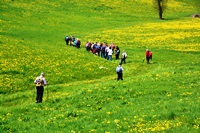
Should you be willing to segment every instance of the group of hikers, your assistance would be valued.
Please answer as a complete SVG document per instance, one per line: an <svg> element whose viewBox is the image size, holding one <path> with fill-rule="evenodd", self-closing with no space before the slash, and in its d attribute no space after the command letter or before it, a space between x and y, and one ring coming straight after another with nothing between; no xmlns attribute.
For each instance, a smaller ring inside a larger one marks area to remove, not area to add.
<svg viewBox="0 0 200 133"><path fill-rule="evenodd" d="M122 66L122 60L117 67L116 70L116 72L118 76L117 75L117 80L123 80L123 70L124 70ZM145 57L148 65L149 63L150 65L150 60L152 60L152 52L147 49L146 50ZM144 60L143 61L144 63Z"/></svg>
<svg viewBox="0 0 200 133"><path fill-rule="evenodd" d="M115 61L116 60L120 59L120 49L119 47L114 45L114 43L111 43L109 46L105 41L104 43L100 42L101 43L94 42L90 43L92 42L88 41L85 43L85 47L87 51L92 53L100 57L111 61L112 59L113 61L112 57L114 53L115 57ZM126 53L123 49L122 54L121 63L125 63L126 65L126 61L127 55Z"/></svg>
<svg viewBox="0 0 200 133"><path fill-rule="evenodd" d="M107 42L101 43L94 42L92 44L89 40L87 43L86 41L85 47L87 51L92 53L103 58L111 61L112 59L112 55L115 54L115 60L116 60L120 59L120 51L119 47L114 45L114 43L112 43L108 46ZM34 82L36 86L36 103L42 103L43 94L44 90L44 85L45 87L48 83L45 78L44 75L43 71L34 81ZM117 81L119 80L123 80L123 70L122 63L126 64L126 60L127 56L126 52L123 50L121 55L121 60L119 64L116 69L117 77ZM65 39L66 45L69 45L75 47L80 48L81 42L80 40L75 38L74 36L69 36L71 37L66 36ZM152 52L147 49L146 50L145 57L148 65L149 63L150 65L150 61L152 58ZM145 58L143 61L144 62Z"/></svg>
<svg viewBox="0 0 200 133"><path fill-rule="evenodd" d="M69 45L75 47L80 48L81 43L80 39L73 37L75 36L70 36L66 35L65 39L66 45Z"/></svg>
<svg viewBox="0 0 200 133"><path fill-rule="evenodd" d="M108 44L106 42L102 43L92 42L92 43L89 41L85 43L85 47L87 51L99 56L106 59L111 61L112 59L112 55L115 54L115 60L121 59L120 58L120 51L119 47L114 45L114 43L111 43L108 47ZM69 45L75 47L80 48L81 44L81 43L80 39L73 37L75 36L70 36L66 35L65 38L66 45ZM127 56L126 52L123 49L122 53L121 62L122 63L126 64L126 60Z"/></svg>

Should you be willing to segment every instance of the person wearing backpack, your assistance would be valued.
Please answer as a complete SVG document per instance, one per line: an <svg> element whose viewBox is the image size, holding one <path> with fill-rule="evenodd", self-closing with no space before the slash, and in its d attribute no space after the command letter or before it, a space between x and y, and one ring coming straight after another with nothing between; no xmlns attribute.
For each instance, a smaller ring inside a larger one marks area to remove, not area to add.
<svg viewBox="0 0 200 133"><path fill-rule="evenodd" d="M126 52L123 50L122 52L121 65L124 61L124 64L126 64L126 60L127 56Z"/></svg>
<svg viewBox="0 0 200 133"><path fill-rule="evenodd" d="M117 82L119 80L123 80L123 68L121 63L117 66L116 71L116 72L118 76L117 77Z"/></svg>
<svg viewBox="0 0 200 133"><path fill-rule="evenodd" d="M43 71L40 76L39 76L35 79L34 83L36 86L36 93L37 91L36 95L37 93L36 98L36 103L42 103L43 94L44 90L44 86L48 84L44 76L44 75Z"/></svg>

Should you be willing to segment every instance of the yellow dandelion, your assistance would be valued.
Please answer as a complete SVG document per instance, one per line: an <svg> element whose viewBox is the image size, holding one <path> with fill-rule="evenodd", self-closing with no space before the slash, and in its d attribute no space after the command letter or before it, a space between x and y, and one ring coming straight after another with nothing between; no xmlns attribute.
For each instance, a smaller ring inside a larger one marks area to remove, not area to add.
<svg viewBox="0 0 200 133"><path fill-rule="evenodd" d="M110 111L106 112L106 113L110 115L112 113Z"/></svg>
<svg viewBox="0 0 200 133"><path fill-rule="evenodd" d="M120 121L119 119L115 119L114 121L117 125Z"/></svg>

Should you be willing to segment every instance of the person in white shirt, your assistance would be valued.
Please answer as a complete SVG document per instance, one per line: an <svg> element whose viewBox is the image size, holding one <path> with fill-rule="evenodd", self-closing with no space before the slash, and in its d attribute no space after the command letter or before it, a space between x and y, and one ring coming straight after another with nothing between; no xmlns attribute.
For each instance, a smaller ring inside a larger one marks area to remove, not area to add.
<svg viewBox="0 0 200 133"><path fill-rule="evenodd" d="M105 54L105 59L108 59L108 52L109 48L107 44L106 43Z"/></svg>
<svg viewBox="0 0 200 133"><path fill-rule="evenodd" d="M111 47L109 47L108 52L108 60L110 60L111 62L112 58L113 50L112 51Z"/></svg>

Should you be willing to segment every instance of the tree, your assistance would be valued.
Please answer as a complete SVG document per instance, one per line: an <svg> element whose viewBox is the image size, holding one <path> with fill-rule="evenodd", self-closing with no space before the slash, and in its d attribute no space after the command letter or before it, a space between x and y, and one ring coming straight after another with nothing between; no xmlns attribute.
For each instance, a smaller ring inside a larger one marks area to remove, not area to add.
<svg viewBox="0 0 200 133"><path fill-rule="evenodd" d="M162 20L164 20L163 16L163 12L166 7L167 1L168 0L155 0L155 4L158 10L159 14L159 18Z"/></svg>

